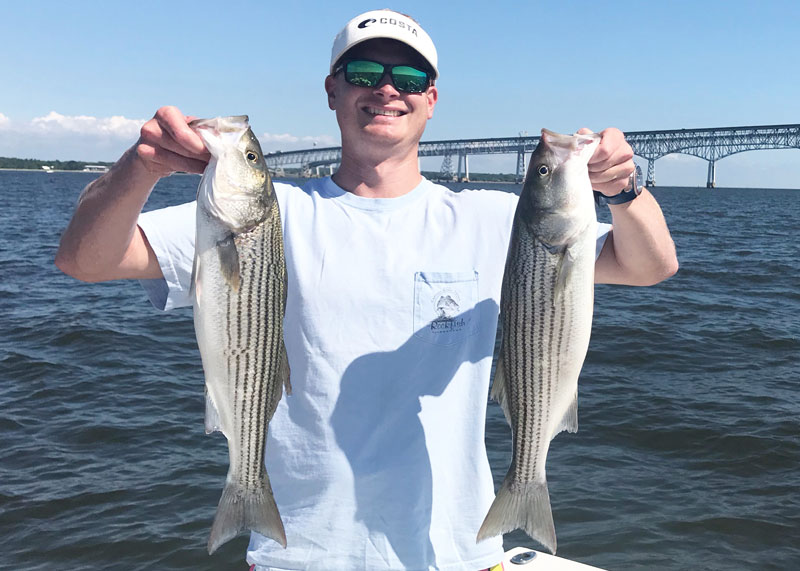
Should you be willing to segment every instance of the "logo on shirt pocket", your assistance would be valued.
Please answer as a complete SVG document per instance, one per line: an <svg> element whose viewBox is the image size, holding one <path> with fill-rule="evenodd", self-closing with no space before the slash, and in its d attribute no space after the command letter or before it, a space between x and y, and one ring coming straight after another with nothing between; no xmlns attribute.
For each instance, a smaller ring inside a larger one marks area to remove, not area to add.
<svg viewBox="0 0 800 571"><path fill-rule="evenodd" d="M477 332L479 320L475 307L478 295L478 274L475 270L466 272L415 272L414 319L414 335L422 340L439 345L449 345L457 343Z"/></svg>

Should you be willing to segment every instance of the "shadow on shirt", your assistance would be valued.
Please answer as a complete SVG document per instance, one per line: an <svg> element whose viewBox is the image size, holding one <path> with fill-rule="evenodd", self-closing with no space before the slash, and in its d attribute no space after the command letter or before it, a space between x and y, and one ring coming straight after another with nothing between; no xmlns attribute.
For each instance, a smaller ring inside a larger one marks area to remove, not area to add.
<svg viewBox="0 0 800 571"><path fill-rule="evenodd" d="M463 362L475 363L492 355L494 338L488 342L478 333L451 345L438 345L431 351L431 343L421 338L419 330L394 351L368 354L353 361L343 373L340 395L333 412L331 421L337 442L349 461L353 474L357 509L356 518L368 528L371 544L364 547L366 558L378 557L390 562L397 556L405 568L426 568L435 561L430 536L432 505L432 470L424 431L419 416L422 396L440 397ZM494 320L499 308L493 299L484 299L471 309L451 317L454 323L484 319ZM441 327L442 323L438 320L424 327ZM474 398L486 401L486 395L475 393ZM486 387L485 383L474 383L474 387Z"/></svg>

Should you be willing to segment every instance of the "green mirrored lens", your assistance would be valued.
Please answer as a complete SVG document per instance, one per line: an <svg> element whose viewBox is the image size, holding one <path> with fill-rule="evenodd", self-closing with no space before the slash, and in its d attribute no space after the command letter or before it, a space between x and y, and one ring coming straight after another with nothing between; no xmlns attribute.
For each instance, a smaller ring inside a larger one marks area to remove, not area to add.
<svg viewBox="0 0 800 571"><path fill-rule="evenodd" d="M427 88L428 80L428 76L425 72L409 66L397 66L392 69L392 79L396 88L399 90L414 93L418 93L423 91Z"/></svg>
<svg viewBox="0 0 800 571"><path fill-rule="evenodd" d="M345 79L350 83L357 86L372 87L376 86L379 82L384 73L384 66L376 62L360 60L350 62L346 65L345 72Z"/></svg>
<svg viewBox="0 0 800 571"><path fill-rule="evenodd" d="M393 66L367 60L355 60L345 63L345 80L352 85L363 87L375 87L380 83L387 69L390 69L392 82L395 88L402 92L419 93L427 89L429 81L427 73L414 67L403 65Z"/></svg>

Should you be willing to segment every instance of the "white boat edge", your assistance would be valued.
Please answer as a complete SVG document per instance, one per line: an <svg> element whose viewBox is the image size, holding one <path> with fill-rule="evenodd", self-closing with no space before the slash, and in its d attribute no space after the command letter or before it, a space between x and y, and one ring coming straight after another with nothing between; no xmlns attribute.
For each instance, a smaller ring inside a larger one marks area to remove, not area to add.
<svg viewBox="0 0 800 571"><path fill-rule="evenodd" d="M600 568L554 556L531 549L523 547L515 547L505 552L503 563L503 571L539 571L543 570L552 571L605 571Z"/></svg>

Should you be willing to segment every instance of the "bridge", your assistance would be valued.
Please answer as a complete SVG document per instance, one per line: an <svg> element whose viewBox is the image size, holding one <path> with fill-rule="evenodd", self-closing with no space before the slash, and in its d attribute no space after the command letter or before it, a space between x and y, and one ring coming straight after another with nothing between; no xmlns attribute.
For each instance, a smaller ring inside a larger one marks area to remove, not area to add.
<svg viewBox="0 0 800 571"><path fill-rule="evenodd" d="M773 149L800 149L800 124L788 125L751 126L626 132L626 138L636 155L647 160L646 186L655 186L655 161L669 154L680 153L691 155L708 161L707 188L715 187L716 162L723 158L746 151ZM534 150L540 137L523 135L515 137L462 140L428 141L419 142L419 157L443 157L440 173L441 180L469 181L469 156L488 154L516 154L516 177L519 182L524 177L526 156ZM265 158L270 169L280 174L285 167L296 166L305 176L319 175L322 168L332 169L341 159L341 147L328 147L266 154Z"/></svg>

